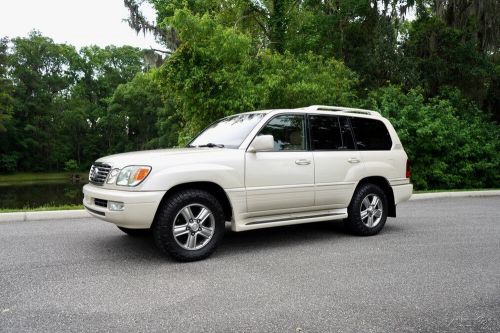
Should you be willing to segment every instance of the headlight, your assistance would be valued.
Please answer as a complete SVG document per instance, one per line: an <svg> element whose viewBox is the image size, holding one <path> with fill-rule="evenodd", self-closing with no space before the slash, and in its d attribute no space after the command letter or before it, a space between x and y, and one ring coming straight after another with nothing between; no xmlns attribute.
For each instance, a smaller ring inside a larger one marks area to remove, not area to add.
<svg viewBox="0 0 500 333"><path fill-rule="evenodd" d="M115 169L111 170L108 176L106 183L109 184L114 184L116 181L117 177L120 172L120 169Z"/></svg>
<svg viewBox="0 0 500 333"><path fill-rule="evenodd" d="M135 186L141 183L149 174L152 168L148 166L128 166L123 168L118 175L116 182L117 185L126 186Z"/></svg>

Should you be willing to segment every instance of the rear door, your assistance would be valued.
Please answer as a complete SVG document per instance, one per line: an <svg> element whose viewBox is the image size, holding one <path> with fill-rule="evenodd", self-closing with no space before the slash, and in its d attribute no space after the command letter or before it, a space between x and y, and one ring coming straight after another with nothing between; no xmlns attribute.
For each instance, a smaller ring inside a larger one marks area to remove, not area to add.
<svg viewBox="0 0 500 333"><path fill-rule="evenodd" d="M304 114L282 114L271 119L261 130L258 135L272 134L274 138L274 150L266 152L246 153L245 162L245 183L247 194L247 202L248 212L255 212L277 210L281 213L306 207L314 207L314 163L312 153L306 149L306 119Z"/></svg>
<svg viewBox="0 0 500 333"><path fill-rule="evenodd" d="M391 151L393 144L391 137L386 126L382 120L360 117L349 117L353 130L357 148L361 155L363 161L363 165L367 173L367 176L382 176L388 180L395 179L401 176L398 170L402 170L406 167L400 163L406 163L405 159L401 157L402 149L395 151Z"/></svg>
<svg viewBox="0 0 500 333"><path fill-rule="evenodd" d="M362 166L360 153L355 148L352 132L348 117L324 114L310 114L309 121L311 148L313 154L315 166L315 205L327 208L343 208L347 206L352 196L356 182L362 173Z"/></svg>

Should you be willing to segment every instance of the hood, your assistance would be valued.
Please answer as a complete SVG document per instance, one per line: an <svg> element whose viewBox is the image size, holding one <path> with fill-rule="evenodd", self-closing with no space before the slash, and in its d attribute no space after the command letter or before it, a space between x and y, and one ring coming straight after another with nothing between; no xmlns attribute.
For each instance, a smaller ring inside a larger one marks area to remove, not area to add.
<svg viewBox="0 0 500 333"><path fill-rule="evenodd" d="M122 168L131 165L146 165L154 167L160 165L165 165L167 162L175 160L185 160L192 159L198 155L216 154L222 151L235 150L233 149L209 148L175 148L171 149L164 149L140 151L124 153L106 156L95 161L110 165L113 168Z"/></svg>

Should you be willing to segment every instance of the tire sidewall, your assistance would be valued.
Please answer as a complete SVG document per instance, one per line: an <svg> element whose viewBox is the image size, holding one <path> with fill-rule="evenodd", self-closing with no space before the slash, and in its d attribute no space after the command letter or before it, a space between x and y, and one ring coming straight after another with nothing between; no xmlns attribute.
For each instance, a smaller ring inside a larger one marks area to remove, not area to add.
<svg viewBox="0 0 500 333"><path fill-rule="evenodd" d="M169 197L161 206L153 228L153 232L156 244L163 252L168 254L178 261L193 261L203 259L209 256L216 248L221 241L223 237L225 229L225 219L222 207L216 198L208 192L201 190L184 190ZM215 222L215 228L213 236L210 240L203 248L196 250L186 250L179 245L173 235L173 228L174 220L182 208L191 204L200 204L205 206L212 212Z"/></svg>
<svg viewBox="0 0 500 333"><path fill-rule="evenodd" d="M356 191L348 208L348 216L347 225L351 232L363 236L368 236L378 234L383 228L387 219L388 209L388 201L387 196L383 190L379 186L372 184L362 184ZM371 228L367 226L362 222L360 209L362 201L368 194L374 194L378 196L382 202L382 207L383 209L381 221L376 226Z"/></svg>

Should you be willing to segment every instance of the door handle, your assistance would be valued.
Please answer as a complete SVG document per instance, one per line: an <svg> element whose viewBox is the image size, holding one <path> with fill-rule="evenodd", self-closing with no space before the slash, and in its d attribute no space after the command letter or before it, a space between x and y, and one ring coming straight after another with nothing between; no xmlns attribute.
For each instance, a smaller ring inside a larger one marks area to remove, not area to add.
<svg viewBox="0 0 500 333"><path fill-rule="evenodd" d="M360 161L358 158L352 157L348 159L348 162L351 163L359 163Z"/></svg>
<svg viewBox="0 0 500 333"><path fill-rule="evenodd" d="M310 160L304 159L299 159L295 161L295 164L300 165L308 165L312 162Z"/></svg>

